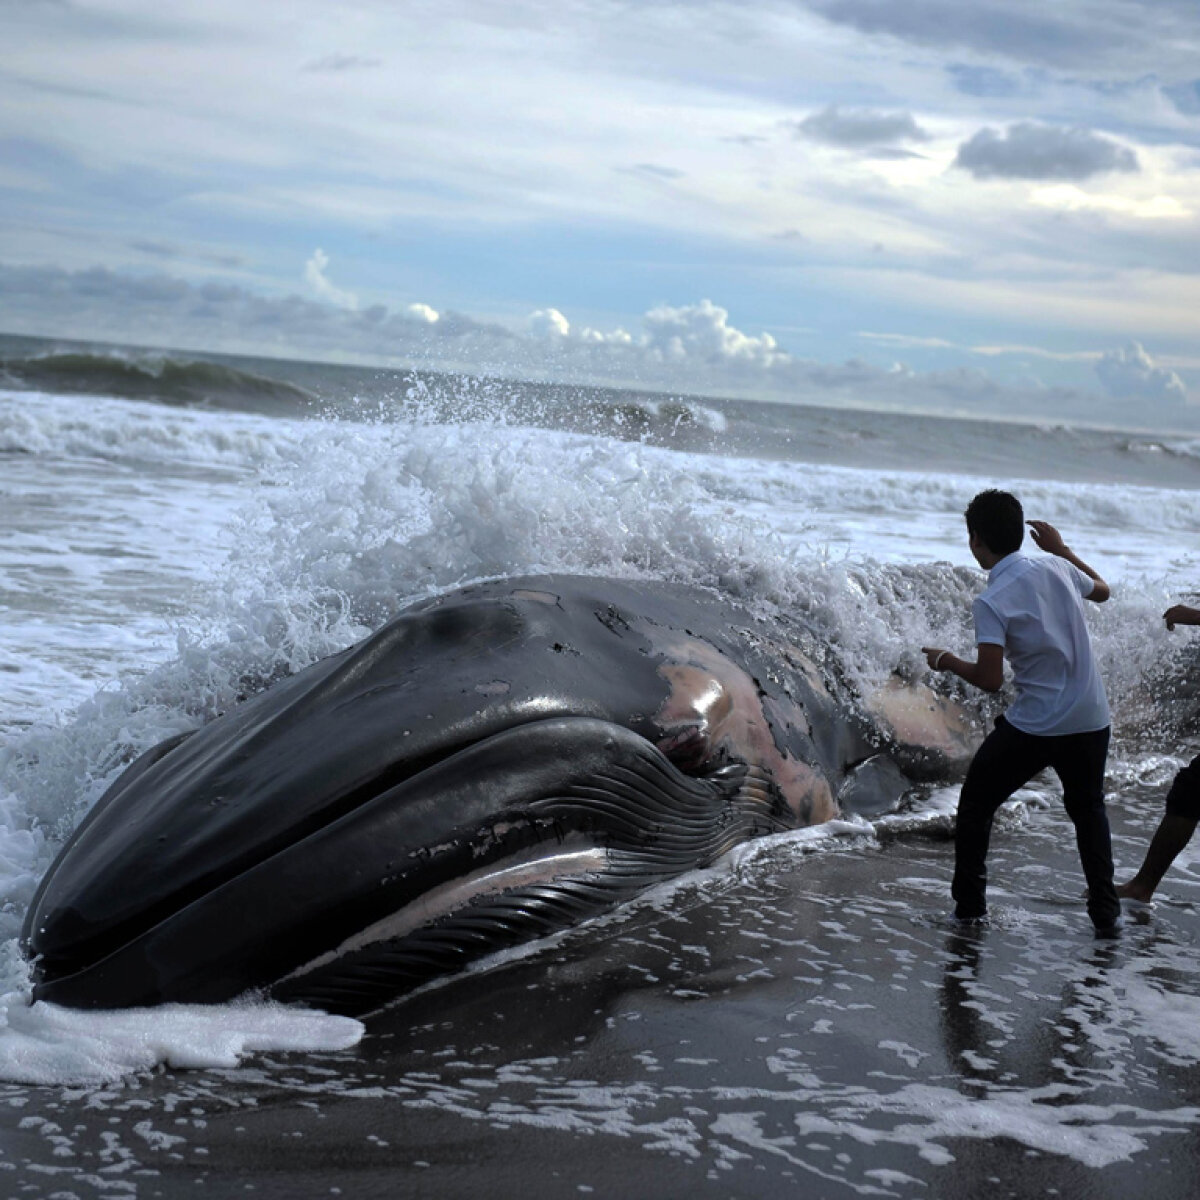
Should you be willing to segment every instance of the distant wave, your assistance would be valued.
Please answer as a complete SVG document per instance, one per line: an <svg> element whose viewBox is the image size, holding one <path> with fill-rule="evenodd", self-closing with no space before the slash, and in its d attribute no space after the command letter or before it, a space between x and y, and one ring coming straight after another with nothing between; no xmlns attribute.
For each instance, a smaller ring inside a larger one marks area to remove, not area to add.
<svg viewBox="0 0 1200 1200"><path fill-rule="evenodd" d="M148 399L172 405L250 410L282 414L302 412L314 407L315 397L300 386L229 365L201 359L154 354L54 351L42 354L11 357L0 360L0 383L9 388L68 394L97 394L129 399Z"/></svg>
<svg viewBox="0 0 1200 1200"><path fill-rule="evenodd" d="M957 418L893 411L845 409L650 391L607 383L523 380L499 374L434 371L415 366L293 361L0 337L0 389L64 396L86 395L158 403L170 408L256 414L276 418L321 416L372 424L478 424L566 431L694 453L730 455L749 459L981 478L1028 492L1030 480L1200 490L1200 438L1178 434Z"/></svg>
<svg viewBox="0 0 1200 1200"><path fill-rule="evenodd" d="M601 406L618 430L641 429L646 433L663 435L672 434L682 429L704 430L713 433L724 433L728 425L725 415L717 409L693 400L671 399L660 400L641 398L636 400L605 404Z"/></svg>
<svg viewBox="0 0 1200 1200"><path fill-rule="evenodd" d="M395 410L398 416L454 423L480 421L575 432L686 449L710 449L729 432L729 420L715 401L597 386L511 380L507 378L411 372L402 401ZM358 394L354 403L361 408L364 397Z"/></svg>
<svg viewBox="0 0 1200 1200"><path fill-rule="evenodd" d="M1142 436L1121 438L1117 444L1120 452L1146 460L1152 460L1156 457L1165 457L1188 461L1200 462L1200 439L1177 440Z"/></svg>

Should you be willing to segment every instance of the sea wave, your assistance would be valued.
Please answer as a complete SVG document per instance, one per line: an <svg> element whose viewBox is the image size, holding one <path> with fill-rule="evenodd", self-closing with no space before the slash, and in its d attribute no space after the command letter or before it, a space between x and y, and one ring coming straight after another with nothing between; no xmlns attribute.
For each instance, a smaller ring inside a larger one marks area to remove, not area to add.
<svg viewBox="0 0 1200 1200"><path fill-rule="evenodd" d="M98 395L178 406L257 412L285 417L323 412L354 416L369 412L373 419L486 420L604 433L626 440L663 441L686 433L726 433L729 422L716 402L623 389L405 369L231 359L214 356L195 357L183 353L96 346L51 348L32 352L11 350L0 356L0 388L70 396Z"/></svg>
<svg viewBox="0 0 1200 1200"><path fill-rule="evenodd" d="M218 361L154 352L121 351L115 348L105 352L63 350L24 355L9 355L0 360L0 384L9 388L61 394L85 394L151 400L162 404L251 410L282 413L298 413L316 408L316 397L297 384Z"/></svg>
<svg viewBox="0 0 1200 1200"><path fill-rule="evenodd" d="M716 401L612 388L414 371L403 377L402 388L379 379L368 394L356 393L350 406L342 406L336 411L357 414L368 411L378 419L418 420L427 423L480 422L575 432L688 449L715 447L730 431L729 417ZM379 395L390 397L390 402L380 404Z"/></svg>
<svg viewBox="0 0 1200 1200"><path fill-rule="evenodd" d="M78 398L30 391L0 390L0 454L22 454L50 460L85 458L133 464L155 463L255 469L278 457L279 448L295 440L297 425L247 413L223 412L218 414L183 408L166 408L98 395L81 404Z"/></svg>

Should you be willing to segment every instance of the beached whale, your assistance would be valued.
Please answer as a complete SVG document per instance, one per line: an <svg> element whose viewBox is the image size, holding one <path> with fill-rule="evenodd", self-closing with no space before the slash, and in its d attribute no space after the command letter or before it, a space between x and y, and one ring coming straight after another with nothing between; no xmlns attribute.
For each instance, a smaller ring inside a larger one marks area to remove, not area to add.
<svg viewBox="0 0 1200 1200"><path fill-rule="evenodd" d="M225 1001L251 990L340 1012L360 1013L489 952L566 927L655 883L707 863L746 839L828 820L843 811L875 814L894 806L917 779L952 774L969 756L972 731L963 714L925 689L898 684L868 701L853 693L816 639L761 621L697 588L548 575L485 583L415 605L359 644L278 682L195 732L166 742L137 759L88 813L44 878L26 918L21 944L33 968L35 998L86 1008Z"/></svg>

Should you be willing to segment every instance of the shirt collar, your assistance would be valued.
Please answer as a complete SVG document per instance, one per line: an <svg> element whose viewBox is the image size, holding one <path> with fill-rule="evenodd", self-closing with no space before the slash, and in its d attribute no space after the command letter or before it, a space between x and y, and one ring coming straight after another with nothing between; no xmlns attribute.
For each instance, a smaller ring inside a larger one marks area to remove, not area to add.
<svg viewBox="0 0 1200 1200"><path fill-rule="evenodd" d="M1019 563L1025 560L1026 556L1019 551L1015 551L1001 559L990 569L987 581L991 584Z"/></svg>

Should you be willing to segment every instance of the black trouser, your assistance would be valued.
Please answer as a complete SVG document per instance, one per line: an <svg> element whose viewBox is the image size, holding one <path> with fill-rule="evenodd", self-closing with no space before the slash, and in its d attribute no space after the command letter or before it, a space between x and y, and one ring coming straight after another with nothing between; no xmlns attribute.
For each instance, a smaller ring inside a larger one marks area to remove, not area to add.
<svg viewBox="0 0 1200 1200"><path fill-rule="evenodd" d="M958 918L978 918L986 913L986 859L994 815L1000 805L1034 776L1050 766L1062 782L1064 806L1074 826L1078 850L1088 890L1087 908L1092 921L1099 929L1114 924L1121 910L1114 886L1110 832L1103 796L1104 772L1111 729L1059 736L1037 736L1021 732L1001 717L972 760L960 797L955 838L956 859L952 890Z"/></svg>
<svg viewBox="0 0 1200 1200"><path fill-rule="evenodd" d="M1197 756L1186 766L1179 771L1175 777L1166 799L1166 810L1168 814L1194 821L1200 821L1200 756Z"/></svg>

